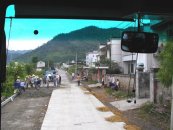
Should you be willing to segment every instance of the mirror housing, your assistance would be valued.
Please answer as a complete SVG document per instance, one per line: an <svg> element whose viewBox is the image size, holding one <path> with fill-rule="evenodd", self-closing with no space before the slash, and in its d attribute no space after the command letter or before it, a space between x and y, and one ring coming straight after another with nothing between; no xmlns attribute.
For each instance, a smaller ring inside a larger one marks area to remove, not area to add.
<svg viewBox="0 0 173 130"><path fill-rule="evenodd" d="M157 33L141 32L129 31L125 31L122 33L121 40L121 48L123 51L137 53L155 53L157 51L158 47L158 45L159 37Z"/></svg>

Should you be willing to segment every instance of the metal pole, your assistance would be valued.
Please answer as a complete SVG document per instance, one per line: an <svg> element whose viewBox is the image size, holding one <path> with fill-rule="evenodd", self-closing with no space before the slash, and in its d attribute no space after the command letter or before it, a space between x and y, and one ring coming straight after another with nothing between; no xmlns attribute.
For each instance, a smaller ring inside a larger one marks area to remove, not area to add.
<svg viewBox="0 0 173 130"><path fill-rule="evenodd" d="M98 66L98 83L100 83L100 72L99 68L100 64Z"/></svg>
<svg viewBox="0 0 173 130"><path fill-rule="evenodd" d="M171 119L170 130L173 130L173 76L172 78L172 87L171 85L172 92L172 96L171 100L172 100L171 113Z"/></svg>
<svg viewBox="0 0 173 130"><path fill-rule="evenodd" d="M76 53L76 74L77 72L77 51Z"/></svg>
<svg viewBox="0 0 173 130"><path fill-rule="evenodd" d="M138 13L138 32L140 32L140 16L141 18L139 11Z"/></svg>

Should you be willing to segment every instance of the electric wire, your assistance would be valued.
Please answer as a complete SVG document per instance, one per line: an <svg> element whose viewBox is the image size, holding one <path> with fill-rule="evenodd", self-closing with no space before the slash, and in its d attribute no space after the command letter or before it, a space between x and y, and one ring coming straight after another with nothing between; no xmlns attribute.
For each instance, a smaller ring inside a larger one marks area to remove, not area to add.
<svg viewBox="0 0 173 130"><path fill-rule="evenodd" d="M7 46L6 55L8 56L9 43L11 35L12 22L12 16L10 19L10 24L9 33Z"/></svg>

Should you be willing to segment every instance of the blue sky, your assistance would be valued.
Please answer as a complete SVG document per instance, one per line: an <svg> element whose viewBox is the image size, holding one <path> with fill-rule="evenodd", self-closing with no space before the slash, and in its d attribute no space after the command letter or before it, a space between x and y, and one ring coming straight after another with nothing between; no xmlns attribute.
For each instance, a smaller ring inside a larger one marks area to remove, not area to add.
<svg viewBox="0 0 173 130"><path fill-rule="evenodd" d="M7 41L9 40L9 46L7 42L7 47L7 48L11 50L27 50L34 49L44 44L55 36L61 33L69 33L69 32L83 28L87 26L96 26L102 28L110 28L112 27L125 28L129 26L134 26L134 23L130 22L115 21L97 20L88 20L60 19L17 19L13 18L12 21L11 27L10 40L9 37L10 24L10 20L8 17L5 24L5 29ZM7 10L6 15L7 17L12 16L13 17L15 16L14 7L15 6L9 6ZM39 33L38 35L34 35L33 31L38 29Z"/></svg>

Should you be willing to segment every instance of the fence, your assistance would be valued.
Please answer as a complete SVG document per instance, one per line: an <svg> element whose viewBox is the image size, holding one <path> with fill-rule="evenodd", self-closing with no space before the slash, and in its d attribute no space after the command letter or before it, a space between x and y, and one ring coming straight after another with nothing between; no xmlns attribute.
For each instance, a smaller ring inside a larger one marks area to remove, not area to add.
<svg viewBox="0 0 173 130"><path fill-rule="evenodd" d="M154 84L155 84L154 87L154 102L157 103L162 104L163 103L167 103L171 101L171 87L166 88L165 86L164 88L164 84L163 86L160 81L156 78L155 77Z"/></svg>
<svg viewBox="0 0 173 130"><path fill-rule="evenodd" d="M135 90L138 91L137 97L140 98L150 98L152 95L154 98L154 102L157 103L163 103L168 102L171 98L171 88L166 88L161 84L159 80L155 78L155 73L154 76L154 80L153 85L151 82L150 84L152 78L151 77L151 73L149 72L139 72L136 76L136 85L138 85L138 88ZM131 75L123 74L106 74L104 78L105 78L105 84L109 85L109 79L110 77L114 77L115 79L119 79L120 83L120 88L123 90L129 90L131 91L135 82L134 81L134 74L130 76ZM92 74L91 76L91 80L97 81L98 75L96 74ZM153 92L149 92L151 91L151 87L155 88ZM130 80L130 84L129 86L129 82Z"/></svg>
<svg viewBox="0 0 173 130"><path fill-rule="evenodd" d="M109 84L109 79L110 77L114 77L115 79L119 79L120 83L120 88L124 90L132 89L133 88L134 80L134 75L129 76L131 75L117 74L107 74L105 78L105 83L108 84ZM130 81L130 86L129 84Z"/></svg>

